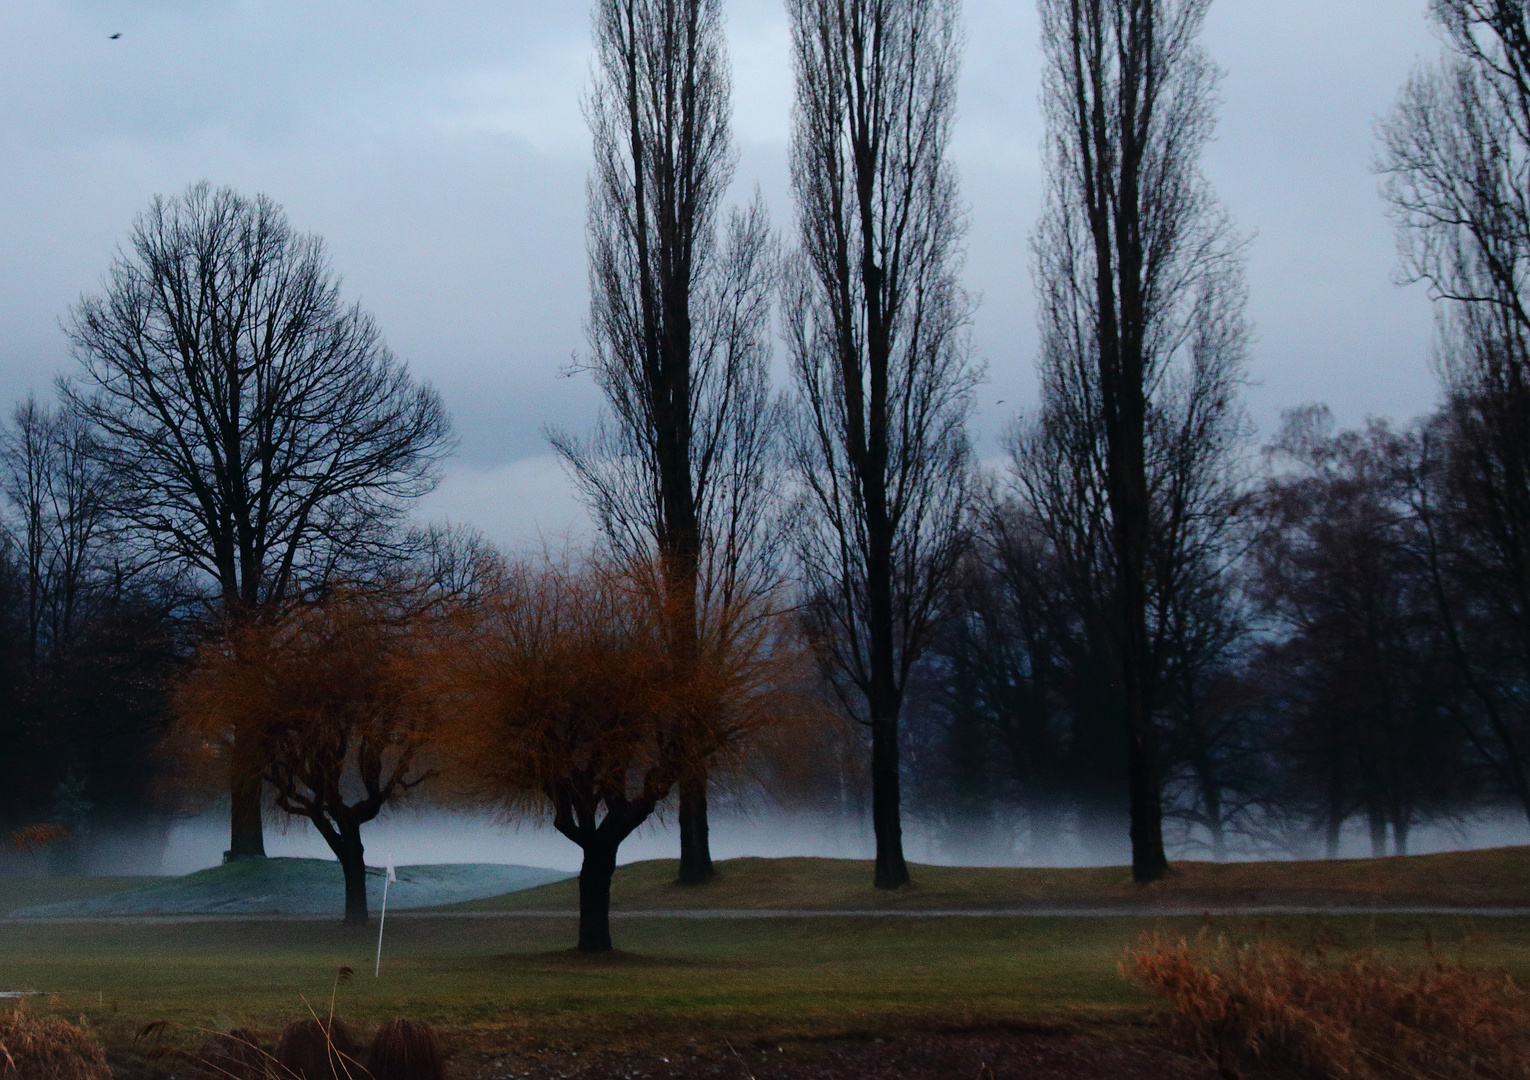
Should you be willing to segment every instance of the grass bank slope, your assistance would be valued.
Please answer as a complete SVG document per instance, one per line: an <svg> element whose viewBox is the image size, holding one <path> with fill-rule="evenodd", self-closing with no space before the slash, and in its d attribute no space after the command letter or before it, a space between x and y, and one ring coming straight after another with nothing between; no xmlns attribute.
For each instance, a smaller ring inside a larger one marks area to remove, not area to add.
<svg viewBox="0 0 1530 1080"><path fill-rule="evenodd" d="M34 874L12 876L0 876L0 915L8 915L22 907L93 897L163 883L166 878L153 876L45 876Z"/></svg>
<svg viewBox="0 0 1530 1080"><path fill-rule="evenodd" d="M741 858L718 862L716 879L701 886L678 886L676 860L641 861L618 868L611 891L615 911L752 909L775 910L963 910L1047 906L1087 906L1292 905L1336 906L1377 903L1451 907L1530 907L1530 846L1391 858L1239 863L1186 862L1173 864L1165 880L1145 888L1133 884L1127 867L1081 868L973 868L913 865L911 886L889 893L873 889L871 861L818 858ZM456 905L456 909L487 911L577 911L577 881L567 881Z"/></svg>
<svg viewBox="0 0 1530 1080"><path fill-rule="evenodd" d="M246 859L171 879L159 878L131 889L17 908L10 913L18 917L64 917L187 914L336 914L344 909L344 879L338 861L300 858ZM566 872L522 866L493 864L438 864L396 867L397 882L388 887L389 909L406 910L501 895L562 880ZM369 868L368 906L377 911L382 901L384 869ZM45 878L23 884L43 884Z"/></svg>

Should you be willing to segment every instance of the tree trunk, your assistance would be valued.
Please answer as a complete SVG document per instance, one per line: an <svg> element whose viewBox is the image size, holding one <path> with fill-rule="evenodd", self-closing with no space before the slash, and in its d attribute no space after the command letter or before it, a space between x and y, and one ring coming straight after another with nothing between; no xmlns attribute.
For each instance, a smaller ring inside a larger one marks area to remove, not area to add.
<svg viewBox="0 0 1530 1080"><path fill-rule="evenodd" d="M1157 764L1157 726L1153 711L1155 661L1147 626L1147 577L1151 512L1145 467L1146 405L1140 336L1133 334L1129 344L1120 345L1116 373L1102 363L1102 385L1114 373L1117 377L1115 417L1107 417L1106 431L1111 450L1108 459L1108 490L1117 547L1117 614L1121 622L1121 671L1128 752L1127 757L1133 880L1141 884L1160 880L1168 869L1162 836L1162 806ZM1143 321L1135 287L1128 290L1127 274L1123 269L1123 323L1138 327ZM1127 252L1122 253L1123 267L1127 262Z"/></svg>
<svg viewBox="0 0 1530 1080"><path fill-rule="evenodd" d="M872 805L876 850L874 886L879 889L897 889L910 881L902 846L898 734L902 700L895 674L892 529L888 520L885 473L887 453L885 389L887 364L885 344L879 351L873 340L868 366L871 370L870 465L861 471L866 503L867 533L867 583L870 684L867 701L872 733ZM879 307L869 299L869 324L880 326ZM878 282L880 271L867 270L869 297L876 299L872 286Z"/></svg>
<svg viewBox="0 0 1530 1080"><path fill-rule="evenodd" d="M1226 831L1220 786L1215 776L1203 740L1198 739L1193 762L1205 810L1206 826L1211 837L1214 860L1219 863L1226 861ZM1200 730L1192 718L1192 728Z"/></svg>
<svg viewBox="0 0 1530 1080"><path fill-rule="evenodd" d="M365 926L368 921L368 911L366 869L364 862L364 851L359 828L342 832L336 851L344 875L345 895L344 926Z"/></svg>
<svg viewBox="0 0 1530 1080"><path fill-rule="evenodd" d="M889 716L879 711L872 721L872 759L873 819L876 847L874 886L879 889L896 889L908 883L910 878L902 847L900 803L898 725L896 711Z"/></svg>
<svg viewBox="0 0 1530 1080"><path fill-rule="evenodd" d="M679 787L680 864L678 880L681 885L701 884L712 879L715 873L710 853L709 838L707 780L705 770L697 770L681 781Z"/></svg>
<svg viewBox="0 0 1530 1080"><path fill-rule="evenodd" d="M1325 853L1327 858L1336 859L1339 855L1341 835L1345 817L1345 785L1344 756L1339 748L1339 743L1329 746L1327 765L1327 809Z"/></svg>
<svg viewBox="0 0 1530 1080"><path fill-rule="evenodd" d="M1133 880L1139 883L1148 883L1162 879L1168 868L1162 836L1162 805L1158 784L1155 758L1153 720L1151 716L1143 717L1140 711L1144 703L1139 699L1128 718L1131 725L1128 756Z"/></svg>
<svg viewBox="0 0 1530 1080"><path fill-rule="evenodd" d="M1377 858L1384 857L1387 853L1387 824L1386 817L1380 811L1373 809L1368 813L1368 818L1372 857Z"/></svg>
<svg viewBox="0 0 1530 1080"><path fill-rule="evenodd" d="M584 847L584 855L578 880L580 907L578 941L578 952L605 952L613 950L609 920L611 883L615 867L616 847L594 839Z"/></svg>
<svg viewBox="0 0 1530 1080"><path fill-rule="evenodd" d="M245 760L250 753L237 738L231 752L230 798L231 802L230 827L230 847L224 854L225 862L249 858L264 858L266 854L263 842L263 830L261 809L262 781L257 767L251 768Z"/></svg>

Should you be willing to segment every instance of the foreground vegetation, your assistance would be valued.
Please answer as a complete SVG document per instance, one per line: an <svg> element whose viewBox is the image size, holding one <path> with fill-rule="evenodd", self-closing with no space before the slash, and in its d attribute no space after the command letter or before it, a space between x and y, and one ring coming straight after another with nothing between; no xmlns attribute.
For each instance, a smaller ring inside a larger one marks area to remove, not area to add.
<svg viewBox="0 0 1530 1080"><path fill-rule="evenodd" d="M134 1036L154 1021L170 1021L167 1040L190 1049L201 1043L207 1030L247 1026L270 1038L285 1021L328 1008L333 993L336 1011L364 1032L397 1014L427 1020L441 1028L459 1071L499 1053L558 1047L570 1052L621 1046L664 1048L691 1044L775 1045L808 1039L1042 1025L1111 1032L1138 1021L1156 1006L1121 977L1118 962L1145 929L1192 936L1205 925L1236 940L1265 937L1336 953L1374 949L1383 959L1416 964L1435 954L1530 979L1530 921L1518 918L1309 916L1264 919L876 918L620 919L615 928L619 952L598 957L567 951L575 929L572 917L461 918L420 915L389 920L381 978L371 976L375 936L326 922L201 921L154 924L11 923L0 936L0 969L14 985L42 991L32 1008L74 1019L83 1016L119 1066L143 1066L149 1046ZM354 977L335 985L342 965L354 969Z"/></svg>
<svg viewBox="0 0 1530 1080"><path fill-rule="evenodd" d="M1338 1077L1352 1080L1520 1078L1530 1074L1530 998L1510 976L1440 958L1427 938L1428 962L1398 968L1366 952L1328 959L1323 948L1300 949L1267 940L1235 945L1223 935L1200 934L1192 941L1156 933L1145 936L1123 965L1124 974L1167 999L1171 1006L1170 1029L1180 1047L1217 1066L1220 1076L1237 1077L1250 1068L1279 1075Z"/></svg>

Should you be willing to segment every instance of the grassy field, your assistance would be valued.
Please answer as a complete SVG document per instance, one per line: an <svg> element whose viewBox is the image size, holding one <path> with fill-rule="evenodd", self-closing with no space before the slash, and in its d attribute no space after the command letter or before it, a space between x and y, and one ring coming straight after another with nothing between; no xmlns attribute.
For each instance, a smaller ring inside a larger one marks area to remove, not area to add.
<svg viewBox="0 0 1530 1080"><path fill-rule="evenodd" d="M355 933L325 922L215 921L142 925L12 923L0 930L0 969L10 986L42 991L32 1007L87 1021L107 1042L117 1064L140 1068L148 1044L133 1037L147 1024L166 1019L171 1043L192 1049L208 1030L251 1025L270 1039L286 1020L329 1008L332 991L337 1012L362 1031L395 1014L426 1018L444 1029L462 1074L506 1049L682 1046L691 1040L742 1045L1001 1026L1062 1025L1091 1030L1140 1020L1150 1004L1117 974L1118 959L1146 928L1195 934L1202 919L942 918L621 919L614 928L621 953L601 958L571 953L574 921L563 917L470 920L417 916L389 922L382 978L371 975L375 931ZM1211 919L1208 930L1241 938L1263 935L1334 950L1363 947L1409 963L1426 960L1426 937L1438 954L1505 968L1520 979L1530 978L1530 921L1515 918L1304 916L1263 919ZM335 987L341 965L355 969L354 979Z"/></svg>
<svg viewBox="0 0 1530 1080"><path fill-rule="evenodd" d="M1293 862L1229 863L1182 862L1174 864L1165 880L1145 889L1133 884L1127 867L1051 869L912 866L912 887L889 893L872 889L870 862L824 858L734 859L718 863L718 878L704 887L674 885L678 863L673 860L644 861L620 867L613 882L613 908L625 911L748 908L774 910L982 909L1022 904L1167 903L1385 902L1445 906L1530 906L1530 847L1515 847L1397 858ZM544 911L577 910L577 884L573 880L457 906L465 910Z"/></svg>
<svg viewBox="0 0 1530 1080"><path fill-rule="evenodd" d="M270 1041L284 1022L330 1006L364 1033L394 1014L427 1018L445 1031L457 1077L493 1076L488 1065L504 1052L574 1054L620 1046L667 1052L693 1044L771 1046L824 1039L1013 1027L1064 1027L1089 1035L1131 1032L1153 1006L1118 975L1118 960L1146 929L1269 937L1328 950L1367 949L1407 965L1441 955L1500 969L1530 983L1530 920L1519 918L1324 915L1204 919L1029 917L670 919L627 916L612 926L620 953L600 958L572 953L575 923L571 917L455 918L419 913L389 920L382 978L371 976L376 930L346 931L335 922L227 920L106 924L15 921L0 927L0 990L36 989L29 1007L87 1020L128 1074L170 1074L169 1059L146 1063L151 1041L134 1038L148 1023L169 1021L167 1040L191 1050L209 1030L251 1025ZM1008 903L1118 900L1137 895L1119 870L1036 871L915 868L915 889L883 898L867 887L868 865L824 860L735 860L723 863L717 883L701 889L677 889L672 863L637 863L619 871L616 898L621 909L726 908L997 907ZM1523 904L1529 851L1513 849L1401 860L1235 866L1182 865L1157 892L1167 897L1313 895L1473 904ZM0 903L11 907L126 885L97 879L0 880ZM546 909L570 903L573 889L562 884L465 906ZM352 967L355 977L335 986L340 967Z"/></svg>

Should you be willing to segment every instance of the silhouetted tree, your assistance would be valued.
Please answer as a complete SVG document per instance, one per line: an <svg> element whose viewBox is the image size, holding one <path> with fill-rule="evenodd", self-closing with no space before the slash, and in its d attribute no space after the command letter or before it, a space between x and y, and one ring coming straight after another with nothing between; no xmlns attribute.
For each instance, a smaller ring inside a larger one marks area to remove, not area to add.
<svg viewBox="0 0 1530 1080"><path fill-rule="evenodd" d="M1530 263L1530 35L1525 5L1517 0L1434 0L1429 11L1446 47L1441 61L1415 70L1382 130L1386 193L1397 221L1406 275L1427 282L1438 303L1442 346L1440 369L1447 395L1415 494L1426 537L1440 620L1471 701L1459 713L1465 732L1496 781L1530 815L1530 722L1523 689L1530 676L1530 293L1525 280Z"/></svg>
<svg viewBox="0 0 1530 1080"><path fill-rule="evenodd" d="M51 855L79 867L87 852L87 836L94 822L149 824L163 819L152 804L159 770L155 751L163 731L165 686L187 649L171 583L136 566L122 547L106 504L107 477L95 456L92 432L79 416L26 399L0 434L0 467L6 511L0 522L6 537L10 607L3 618L11 632L0 766L4 781L0 811L13 822L49 817L69 825L72 837Z"/></svg>
<svg viewBox="0 0 1530 1080"><path fill-rule="evenodd" d="M46 408L30 396L15 409L10 423L0 435L0 460L4 494L13 511L15 544L22 556L28 674L35 679L40 661L67 653L108 583L121 574L110 565L115 552L108 538L107 478L95 456L92 435L83 419L69 412Z"/></svg>
<svg viewBox="0 0 1530 1080"><path fill-rule="evenodd" d="M371 315L343 305L321 239L294 233L277 204L202 183L177 198L155 200L133 226L127 247L114 261L102 294L81 299L68 326L80 364L79 381L63 385L69 405L93 427L96 451L110 475L110 507L148 560L170 565L201 585L222 620L235 629L302 591L397 551L401 534L395 527L409 502L435 486L437 462L452 443L448 419L435 391L414 381L385 347ZM231 858L263 854L258 763L243 761L236 736L231 761Z"/></svg>
<svg viewBox="0 0 1530 1080"><path fill-rule="evenodd" d="M1177 390L1166 374L1177 357L1189 354L1192 372L1177 386L1181 393L1205 373L1214 385L1226 382L1226 361L1215 363L1209 354L1240 353L1244 336L1238 244L1197 164L1212 130L1216 70L1197 40L1210 0L1041 0L1048 185L1046 209L1035 237L1045 379L1069 409L1070 442L1098 472L1109 532L1095 541L1109 544L1111 681L1118 684L1125 727L1134 878L1156 881L1165 870L1155 708L1163 661L1154 641L1154 544L1172 541L1173 524L1160 520L1155 540L1154 454L1174 444L1154 437L1153 424L1192 422L1160 398ZM1199 454L1193 439L1179 443L1179 453ZM1156 508L1173 512L1172 496Z"/></svg>
<svg viewBox="0 0 1530 1080"><path fill-rule="evenodd" d="M777 531L768 526L776 490L769 476L782 411L769 392L769 306L775 271L774 246L762 200L720 222L721 203L736 167L730 132L731 90L719 0L601 0L595 11L596 80L585 108L594 139L596 164L588 196L592 360L589 365L606 396L610 416L589 446L555 435L554 444L568 462L619 558L659 560L669 601L669 662L683 682L711 618L734 607L739 595L775 587ZM673 736L695 741L695 770L679 779L680 882L695 884L712 876L707 814L707 750L728 740L717 716L702 714Z"/></svg>
<svg viewBox="0 0 1530 1080"><path fill-rule="evenodd" d="M1407 498L1406 477L1418 444L1377 421L1361 432L1335 432L1328 410L1316 407L1290 412L1270 452L1292 467L1271 477L1257 500L1259 529L1254 548L1254 597L1275 622L1278 634L1270 641L1263 693L1270 698L1284 765L1293 774L1289 792L1323 829L1329 857L1337 854L1341 827L1355 813L1367 818L1375 854L1384 854L1389 825L1397 853L1405 852L1410 828L1461 799L1465 783L1460 733L1447 714L1456 689L1425 567L1416 554L1416 522Z"/></svg>
<svg viewBox="0 0 1530 1080"><path fill-rule="evenodd" d="M971 305L956 280L964 224L954 171L946 158L954 110L961 41L956 0L789 0L796 87L791 156L792 183L799 214L799 249L786 276L783 305L799 406L792 451L804 501L797 555L804 578L806 626L848 711L870 728L877 888L896 888L908 882L900 819L899 718L910 672L931 640L968 540L970 453L965 428L975 379L965 332Z"/></svg>

